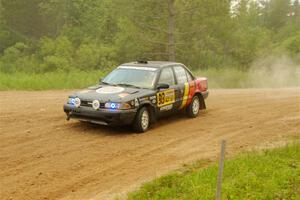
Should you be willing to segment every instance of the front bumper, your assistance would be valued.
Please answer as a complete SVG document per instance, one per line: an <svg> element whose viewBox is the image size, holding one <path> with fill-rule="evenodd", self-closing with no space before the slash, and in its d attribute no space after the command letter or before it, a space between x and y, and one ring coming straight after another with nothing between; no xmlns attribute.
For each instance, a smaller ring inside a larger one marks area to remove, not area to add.
<svg viewBox="0 0 300 200"><path fill-rule="evenodd" d="M122 110L102 109L96 110L90 107L84 107L82 106L77 108L71 105L67 104L65 104L63 108L67 116L67 118L71 118L78 119L82 121L86 121L98 124L115 126L120 125L127 125L132 123L135 117L137 110L138 109Z"/></svg>

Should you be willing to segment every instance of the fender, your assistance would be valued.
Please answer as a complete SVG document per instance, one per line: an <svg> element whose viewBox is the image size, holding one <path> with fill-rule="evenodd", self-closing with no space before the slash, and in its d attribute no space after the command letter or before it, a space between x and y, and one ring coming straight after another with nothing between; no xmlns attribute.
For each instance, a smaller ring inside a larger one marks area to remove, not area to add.
<svg viewBox="0 0 300 200"><path fill-rule="evenodd" d="M202 94L203 93L207 94L205 95L207 98L208 93L207 88L207 78L203 77L200 77L193 80L188 83L189 90L188 97L186 104L187 107L191 102L194 95L199 93L203 98L203 102L204 102L204 98ZM205 108L205 102L203 107L202 105L203 108ZM200 101L202 101L201 99Z"/></svg>
<svg viewBox="0 0 300 200"><path fill-rule="evenodd" d="M150 99L145 99L148 97L141 98L143 101L140 102L138 109L143 108L141 107L145 106L151 109L150 111L151 123L155 123L158 115L158 112L156 104L152 103Z"/></svg>

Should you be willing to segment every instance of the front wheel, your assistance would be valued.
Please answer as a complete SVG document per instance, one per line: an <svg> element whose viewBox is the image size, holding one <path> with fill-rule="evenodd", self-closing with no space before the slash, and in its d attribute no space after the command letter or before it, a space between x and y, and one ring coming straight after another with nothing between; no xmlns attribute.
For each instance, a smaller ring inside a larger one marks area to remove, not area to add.
<svg viewBox="0 0 300 200"><path fill-rule="evenodd" d="M134 130L139 133L142 133L147 131L149 127L150 121L150 115L148 109L146 107L142 107L137 113L133 125Z"/></svg>
<svg viewBox="0 0 300 200"><path fill-rule="evenodd" d="M195 95L192 100L192 101L188 107L187 108L187 113L188 117L193 118L197 117L199 113L200 107L200 101L199 96Z"/></svg>

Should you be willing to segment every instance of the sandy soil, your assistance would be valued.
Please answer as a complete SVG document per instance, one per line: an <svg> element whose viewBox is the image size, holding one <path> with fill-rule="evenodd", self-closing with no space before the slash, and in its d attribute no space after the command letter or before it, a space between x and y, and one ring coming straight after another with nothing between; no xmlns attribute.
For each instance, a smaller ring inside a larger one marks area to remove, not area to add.
<svg viewBox="0 0 300 200"><path fill-rule="evenodd" d="M62 107L70 91L17 92L13 91L5 92L0 92L0 196L1 200L12 199L109 199L116 195L121 195L147 181L180 167L183 163L187 163L200 159L216 160L219 150L219 141L224 138L228 141L227 155L231 156L242 151L259 145L294 137L300 134L300 88L290 88L286 89L266 89L212 90L207 101L207 110L201 112L197 119L189 119L183 116L177 116L161 120L146 134L133 134L129 128L111 128L74 121L66 122Z"/></svg>

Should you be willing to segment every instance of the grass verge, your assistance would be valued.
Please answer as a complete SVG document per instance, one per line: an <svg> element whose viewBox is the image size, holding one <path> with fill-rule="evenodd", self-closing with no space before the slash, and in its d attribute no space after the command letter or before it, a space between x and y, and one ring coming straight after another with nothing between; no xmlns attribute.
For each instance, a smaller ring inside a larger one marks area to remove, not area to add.
<svg viewBox="0 0 300 200"><path fill-rule="evenodd" d="M77 71L68 73L62 72L57 72L38 74L15 73L11 74L0 73L0 90L40 90L61 89L74 89L81 88L97 84L99 80L99 78L103 77L105 73L101 71L92 71L88 72L80 71Z"/></svg>
<svg viewBox="0 0 300 200"><path fill-rule="evenodd" d="M268 150L261 152L253 152L240 155L234 159L226 161L224 170L222 194L222 199L258 199L262 200L277 199L288 199L293 200L300 199L300 144L298 143L276 149ZM155 200L168 199L184 199L188 200L195 199L208 199L210 200L215 198L215 194L217 171L217 166L216 165L203 169L194 166L182 173L175 172L166 176L162 177L144 185L137 191L128 194L128 200L134 200L151 199Z"/></svg>

